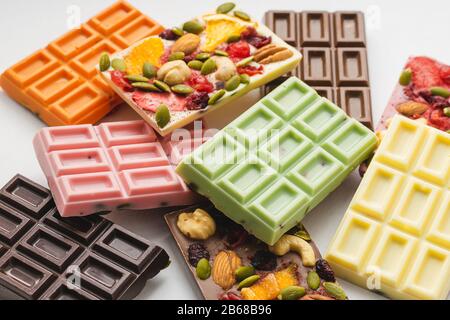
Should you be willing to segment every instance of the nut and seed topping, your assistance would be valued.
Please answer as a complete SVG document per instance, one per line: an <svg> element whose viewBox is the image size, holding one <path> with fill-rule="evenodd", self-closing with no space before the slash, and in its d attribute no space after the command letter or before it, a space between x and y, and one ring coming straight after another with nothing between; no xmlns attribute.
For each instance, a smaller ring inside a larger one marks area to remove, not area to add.
<svg viewBox="0 0 450 320"><path fill-rule="evenodd" d="M162 105L159 106L156 111L156 116L155 116L157 124L160 128L163 128L167 126L171 119L170 111L167 105L162 104Z"/></svg>
<svg viewBox="0 0 450 320"><path fill-rule="evenodd" d="M156 67L151 64L152 63L146 62L145 62L143 66L143 74L145 77L150 79L156 77L157 73Z"/></svg>
<svg viewBox="0 0 450 320"><path fill-rule="evenodd" d="M203 259L200 260L197 265L196 270L197 277L201 280L206 280L210 278L211 274L211 268L210 264L208 260L203 258Z"/></svg>
<svg viewBox="0 0 450 320"><path fill-rule="evenodd" d="M182 95L187 95L192 94L195 90L191 87L187 85L183 85L181 84L179 85L173 86L171 89L174 93Z"/></svg>
<svg viewBox="0 0 450 320"><path fill-rule="evenodd" d="M234 11L234 13L235 17L236 17L242 20L246 21L250 21L251 19L251 17L246 13L242 11Z"/></svg>
<svg viewBox="0 0 450 320"><path fill-rule="evenodd" d="M225 90L230 92L235 90L240 86L241 80L241 79L239 75L236 75L231 78L225 83Z"/></svg>
<svg viewBox="0 0 450 320"><path fill-rule="evenodd" d="M219 14L226 14L232 11L236 6L235 4L231 2L227 2L219 6L216 11Z"/></svg>
<svg viewBox="0 0 450 320"><path fill-rule="evenodd" d="M199 34L204 31L204 27L199 21L195 20L194 20L186 22L183 26L183 30L186 32L198 35Z"/></svg>
<svg viewBox="0 0 450 320"><path fill-rule="evenodd" d="M125 61L122 59L116 58L112 60L111 65L113 69L118 71L125 72L127 68Z"/></svg>
<svg viewBox="0 0 450 320"><path fill-rule="evenodd" d="M216 104L219 100L223 98L223 97L226 93L226 91L224 90L220 90L211 97L208 102L208 105L212 105Z"/></svg>
<svg viewBox="0 0 450 320"><path fill-rule="evenodd" d="M99 67L100 71L103 72L108 71L111 65L110 57L107 53L103 53L100 58Z"/></svg>
<svg viewBox="0 0 450 320"><path fill-rule="evenodd" d="M409 85L412 79L412 70L408 68L409 69L405 69L401 74L399 80L400 85L405 86Z"/></svg>

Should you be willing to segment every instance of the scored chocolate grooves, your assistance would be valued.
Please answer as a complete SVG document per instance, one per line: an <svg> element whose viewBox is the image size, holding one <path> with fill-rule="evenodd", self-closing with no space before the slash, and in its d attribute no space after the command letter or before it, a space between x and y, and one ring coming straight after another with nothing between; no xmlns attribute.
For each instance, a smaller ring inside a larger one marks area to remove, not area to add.
<svg viewBox="0 0 450 320"><path fill-rule="evenodd" d="M373 124L365 29L363 13L353 11L332 13L321 11L306 11L297 13L292 11L268 11L265 16L265 23L281 38L302 52L303 56L302 62L298 68L289 74L263 87L261 92L264 96L277 87L290 76L296 76L315 89L322 96L332 101L346 111L348 115L359 121L372 130Z"/></svg>
<svg viewBox="0 0 450 320"><path fill-rule="evenodd" d="M0 299L53 300L110 300L135 298L142 290L149 279L155 276L169 264L169 257L163 249L150 243L145 239L99 216L68 218L61 218L56 208L49 190L18 174L0 190Z"/></svg>

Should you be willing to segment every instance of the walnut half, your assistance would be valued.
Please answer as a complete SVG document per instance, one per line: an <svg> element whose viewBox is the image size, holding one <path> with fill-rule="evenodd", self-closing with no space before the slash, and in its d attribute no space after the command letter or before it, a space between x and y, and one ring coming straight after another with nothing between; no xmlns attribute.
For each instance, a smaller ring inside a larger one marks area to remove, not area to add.
<svg viewBox="0 0 450 320"><path fill-rule="evenodd" d="M178 218L177 225L180 231L187 237L191 239L198 240L206 240L215 234L216 230L216 224L213 218L205 211L201 209L197 209L194 213L184 213L180 214Z"/></svg>

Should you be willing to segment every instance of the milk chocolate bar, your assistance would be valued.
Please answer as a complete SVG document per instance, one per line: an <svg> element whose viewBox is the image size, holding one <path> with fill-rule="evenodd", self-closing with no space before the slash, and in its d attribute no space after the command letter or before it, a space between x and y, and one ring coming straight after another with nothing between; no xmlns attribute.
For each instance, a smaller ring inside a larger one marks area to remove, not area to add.
<svg viewBox="0 0 450 320"><path fill-rule="evenodd" d="M169 257L165 251L126 229L99 216L68 218L62 218L56 209L49 190L18 174L0 190L0 299L51 300L103 300L132 299L140 293L148 280L154 277L169 264Z"/></svg>
<svg viewBox="0 0 450 320"><path fill-rule="evenodd" d="M300 66L292 73L286 76L296 75L313 88L321 95L337 104L351 116L371 129L373 125L365 32L364 23L364 15L360 12L339 12L331 13L320 11L306 11L297 13L292 11L268 11L265 16L265 22L279 37L300 50L304 57ZM277 80L263 88L264 96L269 93L286 79Z"/></svg>

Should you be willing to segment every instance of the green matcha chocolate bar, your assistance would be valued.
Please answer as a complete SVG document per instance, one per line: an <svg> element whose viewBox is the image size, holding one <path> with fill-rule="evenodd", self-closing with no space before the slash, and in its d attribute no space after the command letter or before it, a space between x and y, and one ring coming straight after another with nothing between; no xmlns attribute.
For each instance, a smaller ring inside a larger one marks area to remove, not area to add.
<svg viewBox="0 0 450 320"><path fill-rule="evenodd" d="M311 88L294 76L288 80L234 121L208 142L190 155L178 166L177 171L192 188L212 201L218 209L262 241L272 245L286 232L297 224L330 193L339 186L348 175L373 152L377 142L374 133L347 115L338 107L326 99L321 97Z"/></svg>

